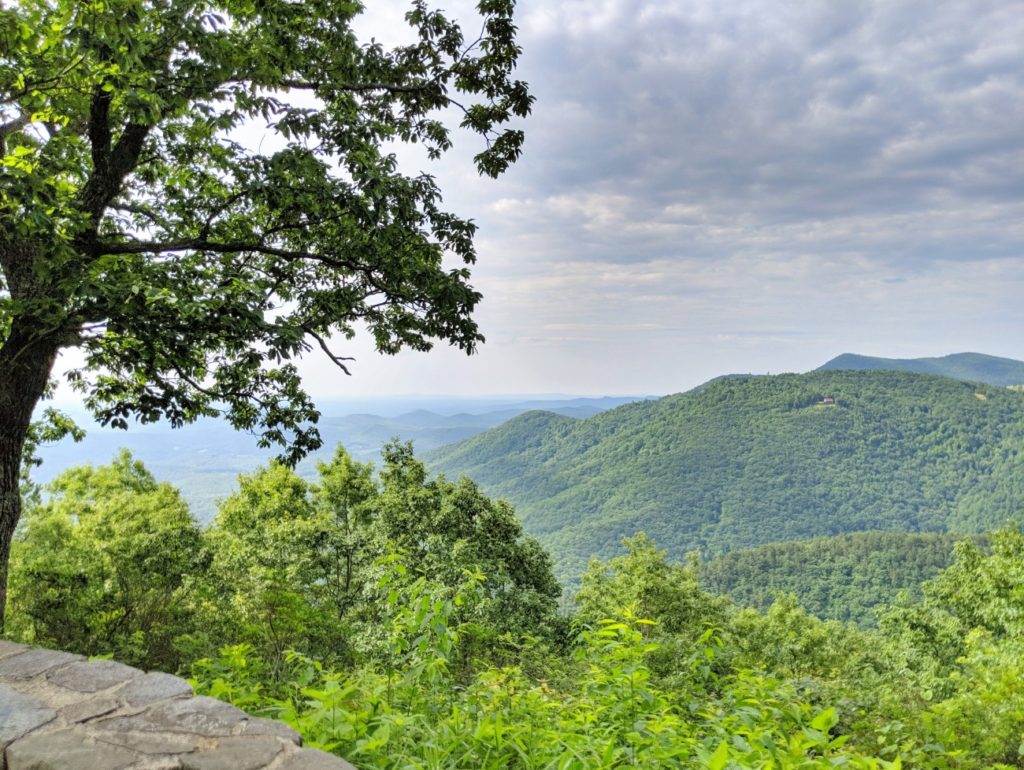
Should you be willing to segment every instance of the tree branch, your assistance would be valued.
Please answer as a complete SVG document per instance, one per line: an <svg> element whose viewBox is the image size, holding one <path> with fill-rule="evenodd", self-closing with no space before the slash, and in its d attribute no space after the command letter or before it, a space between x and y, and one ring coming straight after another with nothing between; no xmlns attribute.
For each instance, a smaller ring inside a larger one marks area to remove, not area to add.
<svg viewBox="0 0 1024 770"><path fill-rule="evenodd" d="M355 271L364 270L360 266L313 252L284 249L263 244L257 241L217 242L194 238L174 241L159 242L151 241L128 241L120 243L97 243L98 254L157 254L180 251L205 251L215 253L227 253L256 252L271 256L277 256L287 259L300 259L319 262L329 265Z"/></svg>
<svg viewBox="0 0 1024 770"><path fill-rule="evenodd" d="M436 84L436 81L425 81L421 84L411 85L395 85L377 82L354 84L338 84L327 81L308 81L296 79L281 79L277 84L291 89L300 90L318 90L329 83L332 88L341 91L357 93L372 91L387 91L393 93L418 93L428 89L432 85Z"/></svg>
<svg viewBox="0 0 1024 770"><path fill-rule="evenodd" d="M303 260L322 264L362 275L368 284L381 294L388 294L367 266L314 252L285 249L271 246L255 241L221 242L213 242L203 239L194 238L174 241L127 241L119 243L108 243L100 242L96 244L96 254L158 254L183 251L204 251L213 253L226 254L249 252L278 257L288 260Z"/></svg>
<svg viewBox="0 0 1024 770"><path fill-rule="evenodd" d="M111 208L117 211L121 211L136 214L144 217L153 223L161 227L168 228L168 224L167 220L160 216L150 208L144 205L127 202L111 205Z"/></svg>
<svg viewBox="0 0 1024 770"><path fill-rule="evenodd" d="M108 173L109 167L112 137L110 127L109 112L113 97L112 92L103 90L98 84L94 89L91 100L88 128L88 134L91 146L91 153L94 175L104 176Z"/></svg>
<svg viewBox="0 0 1024 770"><path fill-rule="evenodd" d="M109 117L95 101L91 112L89 131L94 161L98 160L102 165L94 166L93 172L79 194L79 200L84 210L93 216L94 225L98 223L103 212L120 192L124 180L136 166L146 139L151 129L149 125L129 122L109 152L104 154L104 143L110 141ZM94 123L103 115L109 120L102 126Z"/></svg>
<svg viewBox="0 0 1024 770"><path fill-rule="evenodd" d="M354 361L354 357L339 356L331 351L323 337L304 325L302 330L316 341L327 357L347 375L352 375L344 362L349 361Z"/></svg>
<svg viewBox="0 0 1024 770"><path fill-rule="evenodd" d="M229 398L248 399L252 401L262 408L266 409L272 407L271 403L255 394L234 389L217 389L207 388L198 383L195 379L186 374L178 366L173 366L173 370L181 380L198 392L211 398L217 401L222 401Z"/></svg>
<svg viewBox="0 0 1024 770"><path fill-rule="evenodd" d="M25 113L5 123L0 124L0 140L22 129L31 123L31 117Z"/></svg>

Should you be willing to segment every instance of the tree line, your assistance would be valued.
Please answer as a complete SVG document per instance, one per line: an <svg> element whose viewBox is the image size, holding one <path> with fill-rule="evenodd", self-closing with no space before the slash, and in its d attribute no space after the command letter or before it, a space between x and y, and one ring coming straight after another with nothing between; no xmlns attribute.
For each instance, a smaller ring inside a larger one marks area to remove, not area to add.
<svg viewBox="0 0 1024 770"><path fill-rule="evenodd" d="M767 610L779 593L794 593L802 606L817 617L847 621L866 626L877 625L877 610L891 604L903 590L914 598L921 598L921 585L951 563L954 545L966 536L947 533L915 533L870 531L844 534L830 537L770 544L731 552L700 564L700 583L713 593L727 594L739 604ZM982 547L987 543L983 536L975 536Z"/></svg>

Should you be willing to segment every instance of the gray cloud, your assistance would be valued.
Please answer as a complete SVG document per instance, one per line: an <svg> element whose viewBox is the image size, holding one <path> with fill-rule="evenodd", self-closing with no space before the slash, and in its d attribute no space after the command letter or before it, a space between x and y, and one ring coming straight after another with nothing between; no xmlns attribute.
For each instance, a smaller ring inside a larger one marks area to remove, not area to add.
<svg viewBox="0 0 1024 770"><path fill-rule="evenodd" d="M522 162L499 181L478 180L467 169L468 147L436 169L453 208L476 218L481 226L476 282L486 298L478 317L489 341L473 360L440 351L377 362L363 349L356 377L343 385L360 390L651 392L676 391L723 372L803 370L846 350L889 356L933 355L969 349L1024 358L1024 46L1024 3L1014 0L942 1L834 0L646 0L519 0L523 74L538 97Z"/></svg>
<svg viewBox="0 0 1024 770"><path fill-rule="evenodd" d="M475 144L463 141L442 163L430 164L414 150L395 148L408 170L436 173L452 209L480 223L475 283L485 296L477 317L488 341L472 359L446 349L380 359L365 336L338 342L338 351L358 357L349 379L319 356L302 362L305 382L314 394L575 392L664 393L678 391L725 372L804 371L843 351L902 358L974 350L1024 359L1024 1L1009 0L520 0L521 72L538 98L522 160L498 181L479 179L471 167ZM362 27L388 44L403 40L399 23L407 0L382 0L369 5ZM471 13L472 0L456 0L459 12Z"/></svg>
<svg viewBox="0 0 1024 770"><path fill-rule="evenodd" d="M800 3L784 2L640 4L615 0L526 5L523 25L526 73L539 97L526 160L531 191L552 195L607 194L628 195L655 222L670 204L690 204L723 215L749 215L761 224L943 208L959 200L996 202L1021 199L1024 162L1024 60L1024 6L1019 3Z"/></svg>

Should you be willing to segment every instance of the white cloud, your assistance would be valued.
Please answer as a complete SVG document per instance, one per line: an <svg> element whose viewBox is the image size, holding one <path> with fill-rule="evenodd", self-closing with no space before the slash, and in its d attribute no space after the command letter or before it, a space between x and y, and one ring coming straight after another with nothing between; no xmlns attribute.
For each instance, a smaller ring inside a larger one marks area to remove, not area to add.
<svg viewBox="0 0 1024 770"><path fill-rule="evenodd" d="M358 355L353 378L343 379L325 362L304 362L308 385L320 396L347 393L670 392L728 371L802 371L844 351L890 356L935 355L970 349L1024 359L1024 48L1024 5L1018 0L960 2L835 0L672 0L520 0L521 70L538 98L521 162L497 182L478 178L471 166L474 143L460 144L446 161L432 165L452 209L478 221L480 261L473 280L485 297L477 318L489 341L473 359L448 350L378 359L363 339L344 350ZM369 4L366 29L387 28L386 3ZM410 153L411 171L423 162Z"/></svg>

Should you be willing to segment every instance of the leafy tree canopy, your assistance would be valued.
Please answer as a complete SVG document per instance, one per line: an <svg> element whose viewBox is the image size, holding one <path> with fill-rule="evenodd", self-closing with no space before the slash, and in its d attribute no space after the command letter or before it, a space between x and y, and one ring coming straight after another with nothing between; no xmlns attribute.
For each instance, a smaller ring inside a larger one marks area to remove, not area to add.
<svg viewBox="0 0 1024 770"><path fill-rule="evenodd" d="M442 210L434 178L401 174L388 144L399 141L422 143L433 158L448 150L453 140L438 111L454 106L462 111L462 126L487 138L475 162L482 173L497 175L520 154L522 132L502 125L530 110L527 87L510 76L517 58L511 0L480 2L483 33L468 40L456 22L416 1L406 16L416 40L392 50L357 40L351 23L363 8L357 2L204 2L200 0L61 2L30 0L0 11L0 130L3 174L0 178L0 249L4 270L0 319L4 348L15 345L15 332L30 318L59 345L80 345L88 363L76 376L103 419L121 425L130 413L182 423L226 402L233 422L248 429L263 420L266 439L282 440L281 429L313 415L292 369L282 363L333 333L353 334L358 321L369 326L381 351L392 353L404 346L425 349L437 337L471 350L481 338L469 314L479 298L464 269L444 270L441 257L447 252L472 263L474 225ZM240 129L259 125L276 135L272 150L253 149L242 143ZM300 431L296 452L309 447L315 436Z"/></svg>
<svg viewBox="0 0 1024 770"><path fill-rule="evenodd" d="M199 529L177 490L165 483L159 483L125 451L108 466L72 468L49 485L50 500L29 507L12 555L12 617L8 633L31 643L97 655L115 653L121 661L173 669L181 662L174 640L194 614L187 584L204 569Z"/></svg>
<svg viewBox="0 0 1024 770"><path fill-rule="evenodd" d="M365 325L381 352L428 348L439 339L471 352L482 337L470 314L480 298L465 266L475 260L472 222L445 211L433 176L402 173L390 148L399 143L417 143L434 159L452 147L452 113L464 129L483 138L474 164L482 174L497 176L519 156L524 135L510 122L529 113L533 97L513 73L518 54L510 0L480 0L471 37L450 17L414 0L406 16L410 42L393 48L358 40L352 22L364 8L357 2L270 0L26 0L0 10L0 565L5 565L10 538L20 513L15 476L33 410L47 387L55 357L62 348L81 348L85 364L70 376L101 421L124 428L133 414L145 422L165 417L175 426L223 410L234 427L257 431L265 444L283 444L291 461L319 445L315 411L289 359L318 347L344 370L347 359L328 346L330 336L350 337ZM255 149L243 141L244 130L256 127L267 134ZM0 607L6 571L0 566Z"/></svg>
<svg viewBox="0 0 1024 770"><path fill-rule="evenodd" d="M892 602L901 591L908 591L912 597L921 598L920 584L934 576L953 561L953 546L965 536L945 533L855 532L836 536L771 544L730 552L700 566L700 581L713 593L727 594L739 604L767 609L781 593L794 593L803 607L818 617L857 622L861 626L877 625L877 610Z"/></svg>
<svg viewBox="0 0 1024 770"><path fill-rule="evenodd" d="M469 574L483 572L477 609L483 628L495 630L495 636L528 629L531 634L555 637L560 626L555 614L560 589L551 571L550 558L533 538L525 537L510 505L489 499L470 481L431 480L407 443L386 446L379 486L374 479L371 465L355 462L340 446L329 463L320 463L318 480L310 484L284 465L274 464L240 480L239 491L224 501L205 537L211 561L207 579L211 617L203 624L217 639L232 635L254 645L277 663L289 647L314 652L322 658L350 659L356 649L373 654L380 646L384 623L378 612L388 591L381 586L382 565L400 557L411 576L422 577L455 593Z"/></svg>

